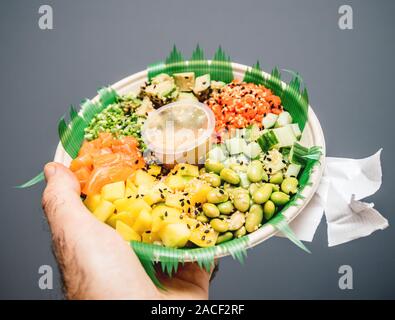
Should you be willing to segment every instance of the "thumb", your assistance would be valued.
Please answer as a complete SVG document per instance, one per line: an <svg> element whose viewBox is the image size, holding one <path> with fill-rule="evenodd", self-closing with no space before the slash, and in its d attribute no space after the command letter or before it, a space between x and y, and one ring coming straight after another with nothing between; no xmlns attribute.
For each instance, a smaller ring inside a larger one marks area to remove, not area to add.
<svg viewBox="0 0 395 320"><path fill-rule="evenodd" d="M67 168L61 164L53 162L47 164L44 169L44 173L47 181L47 185L44 191L42 201L42 205L47 217L51 224L54 222L59 222L65 218L69 219L74 217L81 216L81 213L88 213L80 198L80 188L79 183L73 173Z"/></svg>

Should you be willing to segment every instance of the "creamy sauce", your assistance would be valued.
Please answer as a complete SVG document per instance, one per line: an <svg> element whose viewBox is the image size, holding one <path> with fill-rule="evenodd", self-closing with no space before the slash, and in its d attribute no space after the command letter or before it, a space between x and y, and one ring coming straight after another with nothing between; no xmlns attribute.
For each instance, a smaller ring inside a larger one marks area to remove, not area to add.
<svg viewBox="0 0 395 320"><path fill-rule="evenodd" d="M164 152L174 152L183 151L196 146L197 142L203 135L206 131L208 127L208 120L205 112L192 103L184 102L150 115L146 122L144 132L146 142L152 149L161 150Z"/></svg>

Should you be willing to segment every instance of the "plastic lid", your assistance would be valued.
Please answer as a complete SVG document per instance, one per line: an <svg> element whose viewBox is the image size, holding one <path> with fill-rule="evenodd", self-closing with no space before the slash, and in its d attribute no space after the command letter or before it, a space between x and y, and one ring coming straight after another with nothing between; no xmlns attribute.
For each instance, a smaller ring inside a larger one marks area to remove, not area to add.
<svg viewBox="0 0 395 320"><path fill-rule="evenodd" d="M213 112L203 103L193 101L183 100L166 105L155 111L150 113L144 124L142 131L143 140L151 151L163 154L176 154L189 151L207 141L213 133L215 125L215 118Z"/></svg>

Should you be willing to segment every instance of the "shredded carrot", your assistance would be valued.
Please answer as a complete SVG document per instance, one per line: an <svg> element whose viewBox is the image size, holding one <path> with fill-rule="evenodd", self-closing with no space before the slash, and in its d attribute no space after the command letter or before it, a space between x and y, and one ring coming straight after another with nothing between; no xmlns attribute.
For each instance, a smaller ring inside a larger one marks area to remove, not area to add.
<svg viewBox="0 0 395 320"><path fill-rule="evenodd" d="M238 80L234 81L222 88L218 93L214 93L206 102L214 113L216 118L216 132L219 133L227 129L229 130L234 129L243 128L253 124L258 125L261 129L263 117L268 113L280 114L283 110L280 97L273 94L271 90L262 85L258 85L251 83L242 82Z"/></svg>

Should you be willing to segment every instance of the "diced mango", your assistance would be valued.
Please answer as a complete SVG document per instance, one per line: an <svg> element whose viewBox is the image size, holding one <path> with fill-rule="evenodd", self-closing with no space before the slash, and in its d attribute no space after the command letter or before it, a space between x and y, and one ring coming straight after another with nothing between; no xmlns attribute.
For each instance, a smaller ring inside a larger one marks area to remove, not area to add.
<svg viewBox="0 0 395 320"><path fill-rule="evenodd" d="M151 207L142 199L138 198L138 199L133 198L127 199L129 198L125 198L114 201L114 204L118 212L127 211L131 213L136 216L143 210L147 210L149 212L151 211Z"/></svg>
<svg viewBox="0 0 395 320"><path fill-rule="evenodd" d="M208 225L204 224L199 224L201 225L193 230L192 231L189 240L195 244L200 247L207 247L214 246L217 240L218 236L218 232L217 232Z"/></svg>
<svg viewBox="0 0 395 320"><path fill-rule="evenodd" d="M141 241L141 236L137 233L129 226L120 220L116 222L116 230L122 237L125 241Z"/></svg>
<svg viewBox="0 0 395 320"><path fill-rule="evenodd" d="M183 178L183 177L176 175L169 175L165 180L165 184L171 189L175 191L180 191L184 190L186 183L186 182Z"/></svg>
<svg viewBox="0 0 395 320"><path fill-rule="evenodd" d="M189 197L179 193L175 193L177 194L167 194L165 204L170 207L176 208L181 210L185 213L191 213L193 209L193 207L189 198Z"/></svg>
<svg viewBox="0 0 395 320"><path fill-rule="evenodd" d="M165 205L157 205L152 211L152 218L153 218L151 231L153 232L157 232L164 226L169 223L173 223L180 222L180 217L183 213L178 209L169 207Z"/></svg>
<svg viewBox="0 0 395 320"><path fill-rule="evenodd" d="M125 183L122 181L119 182L111 183L103 186L101 192L102 198L104 199L112 202L125 196Z"/></svg>
<svg viewBox="0 0 395 320"><path fill-rule="evenodd" d="M150 231L144 231L142 235L142 242L147 243L152 243L156 241L161 241L161 240L158 234Z"/></svg>
<svg viewBox="0 0 395 320"><path fill-rule="evenodd" d="M84 201L85 206L92 212L98 207L102 199L100 194L93 194L95 195L91 195L87 196L85 200Z"/></svg>
<svg viewBox="0 0 395 320"><path fill-rule="evenodd" d="M199 175L199 169L197 166L189 164L181 163L183 164L178 164L172 169L172 173L175 174L175 173L178 175L185 176L198 177Z"/></svg>
<svg viewBox="0 0 395 320"><path fill-rule="evenodd" d="M128 226L132 227L136 219L136 216L135 216L131 213L127 211L122 211L124 212L115 213L110 216L106 222L111 226L116 229L116 225L117 221L121 221L128 225Z"/></svg>
<svg viewBox="0 0 395 320"><path fill-rule="evenodd" d="M138 190L136 186L132 185L130 185L125 188L125 198L129 198L134 197L138 194Z"/></svg>
<svg viewBox="0 0 395 320"><path fill-rule="evenodd" d="M115 212L115 208L114 204L106 200L101 200L100 204L97 207L93 212L93 213L100 221L104 222Z"/></svg>
<svg viewBox="0 0 395 320"><path fill-rule="evenodd" d="M159 165L153 164L151 166L150 164L148 171L147 171L150 175L154 176L158 176L161 172L161 167Z"/></svg>
<svg viewBox="0 0 395 320"><path fill-rule="evenodd" d="M170 247L177 248L184 247L187 242L188 241L191 234L190 230L185 223L170 223L172 224L167 224L165 227L160 230L159 234L162 241L165 246Z"/></svg>
<svg viewBox="0 0 395 320"><path fill-rule="evenodd" d="M187 184L187 186L184 190L190 194L190 200L192 205L194 205L197 203L206 203L207 201L207 195L210 190L212 190L212 187L207 183L200 180L198 180L194 179L194 180Z"/></svg>
<svg viewBox="0 0 395 320"><path fill-rule="evenodd" d="M150 212L146 210L142 210L139 214L136 220L133 225L133 229L138 233L141 234L146 231L151 229L153 219Z"/></svg>
<svg viewBox="0 0 395 320"><path fill-rule="evenodd" d="M155 182L156 180L157 179L146 172L140 169L141 170L137 170L131 177L132 182L138 187L144 185L149 187L152 186Z"/></svg>

